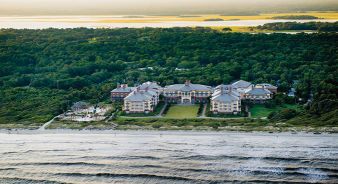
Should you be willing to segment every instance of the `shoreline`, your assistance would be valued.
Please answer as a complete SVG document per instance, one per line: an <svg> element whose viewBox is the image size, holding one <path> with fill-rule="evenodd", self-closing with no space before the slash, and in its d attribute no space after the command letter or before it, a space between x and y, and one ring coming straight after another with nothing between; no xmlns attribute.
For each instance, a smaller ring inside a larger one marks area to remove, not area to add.
<svg viewBox="0 0 338 184"><path fill-rule="evenodd" d="M291 127L283 129L278 129L278 127L273 127L269 126L263 127L259 127L258 129L252 128L251 129L244 127L221 127L218 129L214 129L211 127L202 127L198 128L184 127L178 127L154 128L150 127L132 126L134 127L128 126L130 127L115 128L117 129L103 128L81 129L63 128L47 129L43 130L39 129L18 128L8 129L4 128L0 128L0 133L14 134L27 133L38 133L42 134L49 133L105 133L128 132L151 132L155 133L168 132L175 132L198 133L250 133L278 134L310 134L314 135L319 134L325 135L334 134L338 134L338 127L319 127L317 130L312 127L307 127L307 129L303 127ZM327 129L332 129L331 131Z"/></svg>
<svg viewBox="0 0 338 184"><path fill-rule="evenodd" d="M145 135L177 135L175 134L182 135L197 135L195 134L203 135L218 134L216 135L223 134L246 134L269 135L275 135L273 134L282 135L304 135L313 136L338 135L338 133L320 132L320 133L301 131L294 132L290 131L277 132L257 131L228 131L222 130L224 131L206 130L152 130L144 129L134 130L130 129L126 130L112 130L114 129L108 130L85 130L63 129L54 129L40 130L18 129L9 131L5 129L0 129L0 134L111 134L115 135L124 134L129 133L127 134L134 135L132 134L138 135L141 133Z"/></svg>
<svg viewBox="0 0 338 184"><path fill-rule="evenodd" d="M330 134L338 134L338 126L312 126L300 125L296 126L283 122L271 122L265 119L231 118L227 118L203 119L185 119L178 119L142 118L122 118L115 121L81 122L55 120L56 116L53 119L42 125L26 126L22 125L18 126L4 126L0 126L0 132L20 132L24 131L37 132L62 132L66 131L77 132L95 132L128 131L151 131L155 132L168 131L204 132L254 132L277 133L289 132L295 134L303 132L317 134L321 134L325 133ZM7 124L11 125L15 124Z"/></svg>

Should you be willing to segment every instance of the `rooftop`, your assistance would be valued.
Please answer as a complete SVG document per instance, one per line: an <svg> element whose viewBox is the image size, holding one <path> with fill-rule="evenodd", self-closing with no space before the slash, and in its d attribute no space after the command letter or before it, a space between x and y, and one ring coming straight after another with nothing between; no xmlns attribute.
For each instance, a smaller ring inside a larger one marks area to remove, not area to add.
<svg viewBox="0 0 338 184"><path fill-rule="evenodd" d="M160 86L155 82L151 82L149 81L147 82L146 82L140 85L139 88L140 90L153 89L159 89L162 87Z"/></svg>
<svg viewBox="0 0 338 184"><path fill-rule="evenodd" d="M125 93L130 92L131 92L135 90L137 88L133 87L128 87L128 85L126 84L121 84L123 85L118 85L120 86L111 91L112 92L127 92Z"/></svg>
<svg viewBox="0 0 338 184"><path fill-rule="evenodd" d="M238 88L246 88L251 87L249 86L253 84L251 83L243 80L239 80L239 81L232 83L232 86Z"/></svg>
<svg viewBox="0 0 338 184"><path fill-rule="evenodd" d="M272 94L269 90L261 88L254 88L249 90L245 93L247 93L251 95L261 95Z"/></svg>
<svg viewBox="0 0 338 184"><path fill-rule="evenodd" d="M221 93L217 93L219 94L213 97L212 98L213 101L225 102L229 102L236 101L240 100L240 98L231 92L227 92L223 93L219 92Z"/></svg>
<svg viewBox="0 0 338 184"><path fill-rule="evenodd" d="M177 84L166 86L166 88L167 90L180 91L188 92L193 91L210 91L213 89L209 86L198 84L193 84L189 82L190 83L181 84Z"/></svg>
<svg viewBox="0 0 338 184"><path fill-rule="evenodd" d="M272 85L273 84L265 83L260 83L262 84L257 84L256 87L261 87L273 89L277 89L277 87Z"/></svg>
<svg viewBox="0 0 338 184"><path fill-rule="evenodd" d="M126 97L125 96L125 100L132 101L146 101L151 100L151 99L154 94L154 92L150 91L135 91L131 93Z"/></svg>

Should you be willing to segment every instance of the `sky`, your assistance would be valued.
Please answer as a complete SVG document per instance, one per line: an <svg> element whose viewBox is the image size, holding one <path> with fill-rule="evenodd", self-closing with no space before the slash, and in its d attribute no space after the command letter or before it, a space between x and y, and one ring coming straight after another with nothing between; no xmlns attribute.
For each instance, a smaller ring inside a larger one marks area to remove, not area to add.
<svg viewBox="0 0 338 184"><path fill-rule="evenodd" d="M131 14L142 15L155 14L159 15L184 14L219 13L246 12L287 11L320 10L338 10L338 0L0 0L0 15L113 15L120 14L124 15Z"/></svg>

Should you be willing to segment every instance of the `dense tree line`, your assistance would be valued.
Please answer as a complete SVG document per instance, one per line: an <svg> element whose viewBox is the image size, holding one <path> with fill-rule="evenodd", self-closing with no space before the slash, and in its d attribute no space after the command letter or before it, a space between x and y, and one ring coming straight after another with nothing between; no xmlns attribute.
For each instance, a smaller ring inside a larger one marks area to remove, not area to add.
<svg viewBox="0 0 338 184"><path fill-rule="evenodd" d="M319 17L308 15L287 15L283 16L275 16L271 18L275 19L279 19L294 20L306 20L319 19Z"/></svg>
<svg viewBox="0 0 338 184"><path fill-rule="evenodd" d="M338 32L338 22L331 23L327 22L309 22L305 23L289 22L278 22L276 23L269 23L262 25L264 26L259 26L257 27L258 29L267 30L281 31L282 30L307 30L323 32Z"/></svg>
<svg viewBox="0 0 338 184"><path fill-rule="evenodd" d="M334 99L329 108L319 104L308 109L312 112L321 114L334 107L337 100L337 49L338 37L336 33L306 34L254 34L226 33L204 28L182 28L160 29L151 28L137 29L90 29L83 28L79 29L14 30L10 29L0 30L0 122L33 120L34 112L44 112L46 116L42 121L68 108L73 101L84 100L95 102L105 100L109 101L109 91L115 87L117 83L126 83L133 85L149 80L159 82L162 86L175 83L181 83L188 79L195 83L205 84L214 86L223 83L229 83L235 80L242 79L254 82L266 82L278 85L281 92L287 92L292 86L296 85L298 96L305 102L313 96L323 100L313 102L317 104L326 99ZM17 94L26 95L26 98L17 98ZM18 105L26 110L17 108ZM328 91L323 92L323 88Z"/></svg>

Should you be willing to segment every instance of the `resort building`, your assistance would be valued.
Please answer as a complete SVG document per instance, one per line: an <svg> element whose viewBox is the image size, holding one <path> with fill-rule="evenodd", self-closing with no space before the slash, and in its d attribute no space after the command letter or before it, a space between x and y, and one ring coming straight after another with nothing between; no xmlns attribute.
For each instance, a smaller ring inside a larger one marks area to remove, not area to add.
<svg viewBox="0 0 338 184"><path fill-rule="evenodd" d="M157 84L157 82L148 82L150 81L146 82L137 87L138 90L141 91L151 91L156 93L156 98L155 100L157 105L159 101L159 97L163 90L162 87Z"/></svg>
<svg viewBox="0 0 338 184"><path fill-rule="evenodd" d="M228 85L222 84L220 85L219 85L215 87L215 91L226 90L228 90L233 89L232 85Z"/></svg>
<svg viewBox="0 0 338 184"><path fill-rule="evenodd" d="M147 90L141 90L138 88L127 96L127 97L124 98L124 102L123 111L125 111L127 113L147 113L152 112L158 103L158 95L155 91Z"/></svg>
<svg viewBox="0 0 338 184"><path fill-rule="evenodd" d="M263 103L267 101L268 100L272 99L272 97L273 93L266 89L262 88L256 88L252 87L252 89L247 90L244 95L244 99L249 100L254 103Z"/></svg>
<svg viewBox="0 0 338 184"><path fill-rule="evenodd" d="M240 80L231 84L233 90L236 90L241 96L242 99L245 92L253 87L253 84L249 82L242 80Z"/></svg>
<svg viewBox="0 0 338 184"><path fill-rule="evenodd" d="M255 88L261 88L266 89L275 94L277 94L277 87L267 83L263 83L261 84L257 84L256 83Z"/></svg>
<svg viewBox="0 0 338 184"><path fill-rule="evenodd" d="M220 85L215 87L214 94L213 92L212 97L219 95L222 91L223 92L231 91L232 95L236 95L234 96L241 98L241 96L239 92L232 87L232 85L226 85L222 84Z"/></svg>
<svg viewBox="0 0 338 184"><path fill-rule="evenodd" d="M149 82L142 83L142 84L138 86L139 90L151 90L157 92L159 95L163 90L163 88L156 83L158 82L153 82L147 81Z"/></svg>
<svg viewBox="0 0 338 184"><path fill-rule="evenodd" d="M128 87L128 84L120 84L122 85L118 85L117 88L111 91L111 99L113 102L117 101L121 101L133 91L137 88L135 87Z"/></svg>
<svg viewBox="0 0 338 184"><path fill-rule="evenodd" d="M212 88L209 86L198 84L193 84L188 80L183 84L177 84L166 86L163 91L164 100L168 103L190 104L200 103L204 103L208 102L209 97L212 95Z"/></svg>
<svg viewBox="0 0 338 184"><path fill-rule="evenodd" d="M201 103L208 103L211 99L211 105L210 109L214 114L221 113L236 114L241 112L241 100L248 100L254 103L263 103L268 100L272 99L273 93L277 93L277 87L270 84L265 83L254 85L252 83L242 80L240 80L229 85L225 85L223 84L216 87L214 89L207 85L193 84L188 80L183 84L176 84L167 86L163 88L155 82L146 82L136 87L130 87L126 84L119 85L118 87L111 92L112 101L124 100L123 109L126 113L148 113L153 111L159 102L159 96L162 94L166 103L190 104Z"/></svg>
<svg viewBox="0 0 338 184"><path fill-rule="evenodd" d="M215 91L211 99L211 104L210 111L214 113L215 114L237 114L241 112L241 99L238 93L237 92L232 90L231 87L225 89L221 88Z"/></svg>

